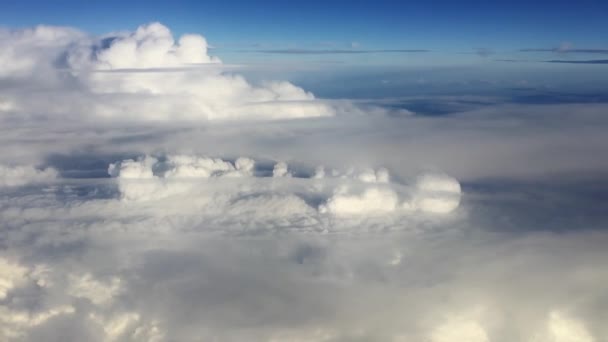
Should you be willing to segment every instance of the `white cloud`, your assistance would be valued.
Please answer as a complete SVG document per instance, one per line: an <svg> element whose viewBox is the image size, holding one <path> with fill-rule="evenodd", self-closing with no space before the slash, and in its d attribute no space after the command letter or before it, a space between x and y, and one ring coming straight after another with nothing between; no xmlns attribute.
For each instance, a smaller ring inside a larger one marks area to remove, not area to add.
<svg viewBox="0 0 608 342"><path fill-rule="evenodd" d="M428 173L418 177L415 186L415 191L410 202L404 203L404 208L409 209L418 209L426 212L439 213L448 213L456 209L460 203L461 193L461 186L457 180L449 176L438 174Z"/></svg>
<svg viewBox="0 0 608 342"><path fill-rule="evenodd" d="M56 178L57 176L57 171L51 168L42 169L42 170L29 166L9 166L0 164L0 187L6 187L28 185L26 184L47 182Z"/></svg>
<svg viewBox="0 0 608 342"><path fill-rule="evenodd" d="M274 165L273 172L273 177L277 178L280 177L288 177L291 175L290 174L288 170L288 165L284 162L279 162Z"/></svg>
<svg viewBox="0 0 608 342"><path fill-rule="evenodd" d="M365 188L361 194L350 194L348 188L341 188L325 204L320 207L320 212L327 212L341 216L350 215L382 214L393 211L397 208L398 200L397 194L391 189L375 187Z"/></svg>
<svg viewBox="0 0 608 342"><path fill-rule="evenodd" d="M239 75L223 72L221 60L208 55L207 43L204 37L194 34L183 35L176 42L169 28L159 23L152 23L138 27L134 32L123 32L99 37L91 36L73 29L45 26L18 31L0 31L0 62L0 80L18 78L35 82L42 91L38 101L30 103L28 94L19 92L8 93L3 106L11 109L18 108L16 116L33 115L97 119L101 118L126 121L188 120L193 121L241 119L251 120L266 119L281 119L330 116L335 114L335 108L315 99L314 95L288 82L272 81L254 86ZM75 81L82 89L74 89Z"/></svg>
<svg viewBox="0 0 608 342"><path fill-rule="evenodd" d="M122 199L143 201L160 199L173 196L187 196L191 198L214 198L213 202L208 204L219 205L219 198L224 198L224 205L244 204L241 199L248 193L259 195L269 190L264 190L268 183L256 181L270 176L274 179L293 177L286 162L275 162L271 175L266 175L255 172L255 161L250 158L240 157L234 163L223 159L185 155L170 155L159 158L147 156L135 160L131 159L109 164L108 173L118 181ZM391 184L388 170L384 168L373 169L367 168L360 171L350 167L344 172L335 169L331 170L331 175L325 175L324 167L316 167L314 173L304 178L298 177L297 183L309 183L307 189L297 191L307 197L323 198L325 202L318 207L319 213L328 213L343 217L348 216L375 215L396 212L400 214L411 214L412 210L438 214L445 214L454 211L459 205L461 193L460 184L454 178L444 175L430 173L419 176L413 189L398 189L398 184ZM221 195L212 195L217 189L210 188L209 180L229 178L224 182L230 182L230 178L247 178L246 182L224 183L228 186L221 189ZM268 197L255 197L255 202L269 200L268 206L274 198L270 193ZM272 184L271 192L281 186L288 186L290 183ZM310 209L307 205L299 206L304 214Z"/></svg>

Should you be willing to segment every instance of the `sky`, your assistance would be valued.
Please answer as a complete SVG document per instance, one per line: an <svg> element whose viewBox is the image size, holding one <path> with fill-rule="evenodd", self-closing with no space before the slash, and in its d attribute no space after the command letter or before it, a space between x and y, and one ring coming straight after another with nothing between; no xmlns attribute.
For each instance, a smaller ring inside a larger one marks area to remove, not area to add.
<svg viewBox="0 0 608 342"><path fill-rule="evenodd" d="M5 1L0 5L0 341L93 341L106 342L222 341L592 342L608 341L608 213L608 122L607 5L600 2L505 3L344 1L320 2L147 2Z"/></svg>
<svg viewBox="0 0 608 342"><path fill-rule="evenodd" d="M249 66L243 73L251 79L284 79L293 81L322 96L333 98L350 97L350 89L343 91L341 85L344 78L374 78L378 81L359 92L377 96L410 94L415 91L448 93L453 92L453 84L460 82L491 84L473 91L492 91L503 96L513 88L527 87L565 92L601 92L607 85L606 60L608 56L608 29L605 24L608 8L604 1L562 1L540 2L518 1L432 1L428 2L404 1L319 1L296 2L292 1L100 1L3 1L0 26L19 28L43 24L69 26L96 34L133 30L143 23L159 22L171 28L173 34L202 33L208 41L211 54L220 58L224 63ZM397 82L386 77L401 72Z"/></svg>
<svg viewBox="0 0 608 342"><path fill-rule="evenodd" d="M191 32L204 32L212 45L221 48L220 55L239 50L281 50L290 49L319 50L426 49L437 53L440 62L448 65L451 60L470 59L458 55L463 53L486 54L494 51L496 59L521 55L520 59L536 58L535 54L517 53L519 49L552 49L568 44L577 49L608 49L608 44L604 38L608 33L605 23L608 7L603 1L500 2L458 1L375 1L372 5L367 1L309 1L305 2L269 1L252 2L248 1L120 1L86 2L65 0L59 1L8 1L3 2L0 23L9 26L32 26L40 23L73 26L99 34L119 29L131 30L141 23L159 21L171 27L176 34ZM582 53L575 57L592 59L599 55ZM386 59L396 63L401 56L396 55ZM385 56L371 56L371 60ZM250 57L237 57L244 61Z"/></svg>

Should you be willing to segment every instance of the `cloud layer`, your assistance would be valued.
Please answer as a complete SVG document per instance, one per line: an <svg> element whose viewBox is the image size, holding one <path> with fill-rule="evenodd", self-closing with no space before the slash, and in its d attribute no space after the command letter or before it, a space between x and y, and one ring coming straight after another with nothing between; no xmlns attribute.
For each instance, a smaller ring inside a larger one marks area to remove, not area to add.
<svg viewBox="0 0 608 342"><path fill-rule="evenodd" d="M205 38L194 34L175 39L167 27L152 23L132 31L95 36L73 29L41 26L27 30L0 30L0 341L234 341L601 342L608 336L607 202L606 104L535 105L491 104L432 117L368 105L369 101L323 101L289 82L250 83L208 53ZM400 107L398 99L385 102L386 106Z"/></svg>

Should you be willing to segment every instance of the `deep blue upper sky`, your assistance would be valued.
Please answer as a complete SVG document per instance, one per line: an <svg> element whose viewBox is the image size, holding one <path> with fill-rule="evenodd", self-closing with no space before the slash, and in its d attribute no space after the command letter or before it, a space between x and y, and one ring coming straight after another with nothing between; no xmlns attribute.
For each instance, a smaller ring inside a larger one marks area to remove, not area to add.
<svg viewBox="0 0 608 342"><path fill-rule="evenodd" d="M175 33L192 32L203 33L213 45L226 46L319 47L349 47L353 45L370 49L428 49L449 52L466 52L481 48L496 51L507 51L525 48L553 48L567 41L575 48L608 48L608 1L597 0L567 1L389 1L376 0L290 1L283 0L247 1L153 1L126 0L122 1L42 0L3 0L0 6L0 25L13 27L29 26L42 23L73 26L99 33L120 29L130 29L149 21L160 21L170 27Z"/></svg>

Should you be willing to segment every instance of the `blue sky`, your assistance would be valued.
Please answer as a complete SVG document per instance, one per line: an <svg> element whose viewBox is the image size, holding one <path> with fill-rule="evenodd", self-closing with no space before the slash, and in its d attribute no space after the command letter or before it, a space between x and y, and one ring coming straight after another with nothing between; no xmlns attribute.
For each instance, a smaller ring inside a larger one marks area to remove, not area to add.
<svg viewBox="0 0 608 342"><path fill-rule="evenodd" d="M74 26L98 33L119 29L131 29L142 23L159 20L173 29L176 34L187 32L203 33L211 43L223 48L268 48L345 49L354 47L361 49L426 49L443 53L453 59L455 54L475 52L478 48L499 55L512 56L514 51L526 48L554 48L564 44L580 49L608 48L608 4L604 1L561 1L541 2L505 1L501 2L443 1L275 1L105 1L101 2L66 0L58 1L4 0L0 13L0 23L6 26L28 26L42 23Z"/></svg>
<svg viewBox="0 0 608 342"><path fill-rule="evenodd" d="M477 84L470 91L498 89L523 86L550 89L596 91L605 87L608 76L608 2L596 0L570 1L346 1L280 1L276 0L256 1L89 1L63 0L58 1L4 0L0 12L0 26L24 27L42 24L73 26L92 33L101 34L118 30L132 30L144 23L159 21L171 28L175 35L197 33L204 35L213 47L211 54L219 56L225 63L240 63L284 65L283 69L260 72L261 78L285 78L305 85L310 89L326 96L344 96L340 89L345 79L368 79L362 92L371 93L379 89L397 88L399 93L453 90L455 84ZM427 50L423 52L385 51L385 50ZM245 71L251 77L256 77L255 72ZM317 66L310 71L311 63Z"/></svg>

